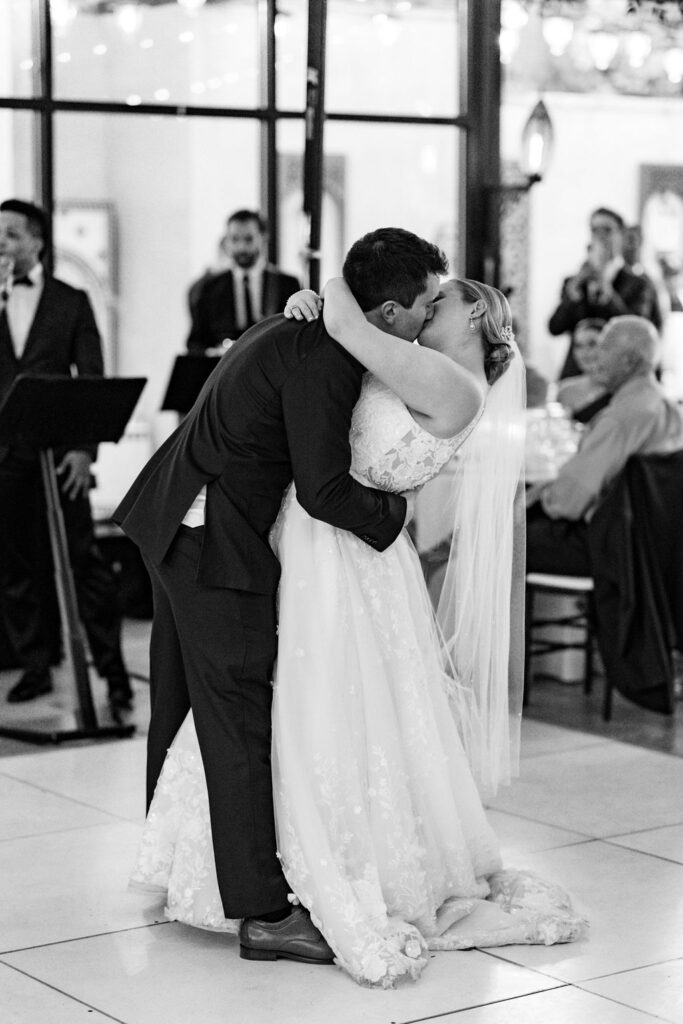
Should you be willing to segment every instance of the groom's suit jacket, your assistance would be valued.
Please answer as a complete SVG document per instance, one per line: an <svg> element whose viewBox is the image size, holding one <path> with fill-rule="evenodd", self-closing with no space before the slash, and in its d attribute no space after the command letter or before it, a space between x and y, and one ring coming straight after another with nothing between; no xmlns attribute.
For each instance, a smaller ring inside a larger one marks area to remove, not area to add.
<svg viewBox="0 0 683 1024"><path fill-rule="evenodd" d="M0 330L0 403L18 375L69 375L75 370L79 376L103 376L103 359L100 337L89 300L86 293L52 277L45 276L43 289L22 355L17 359L8 329ZM8 449L0 444L0 463L7 457ZM94 459L97 450L84 445Z"/></svg>
<svg viewBox="0 0 683 1024"><path fill-rule="evenodd" d="M190 353L201 354L208 348L220 347L225 338L235 340L244 333L245 326L238 324L235 305L233 271L229 270L216 274L209 274L191 287L189 294L189 303L192 323L186 346ZM296 277L284 273L269 264L262 273L262 310L264 319L283 311L288 298L302 287Z"/></svg>
<svg viewBox="0 0 683 1024"><path fill-rule="evenodd" d="M276 590L280 567L267 541L287 486L293 478L300 504L314 517L350 531L380 551L392 544L404 524L406 504L402 497L362 486L349 475L350 461L349 431L352 411L360 390L364 368L327 335L321 319L309 324L278 316L259 323L244 335L241 343L228 351L211 374L189 414L146 465L113 516L153 564L162 562L191 503L205 484L207 488L204 534L197 578L203 585L270 594Z"/></svg>

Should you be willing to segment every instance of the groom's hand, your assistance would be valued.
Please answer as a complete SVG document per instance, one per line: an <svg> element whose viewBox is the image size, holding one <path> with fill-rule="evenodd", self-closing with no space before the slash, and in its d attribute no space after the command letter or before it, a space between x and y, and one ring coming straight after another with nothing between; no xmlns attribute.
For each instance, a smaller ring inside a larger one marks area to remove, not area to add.
<svg viewBox="0 0 683 1024"><path fill-rule="evenodd" d="M304 289L295 293L288 298L284 311L285 318L293 318L299 321L312 321L318 319L322 306L322 298L314 291L310 289Z"/></svg>

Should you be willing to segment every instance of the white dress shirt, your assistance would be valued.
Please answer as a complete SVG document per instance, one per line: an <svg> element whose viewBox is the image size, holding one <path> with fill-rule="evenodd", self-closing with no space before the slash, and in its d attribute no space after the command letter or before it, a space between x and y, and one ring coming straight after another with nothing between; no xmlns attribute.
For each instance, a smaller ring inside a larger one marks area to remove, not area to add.
<svg viewBox="0 0 683 1024"><path fill-rule="evenodd" d="M24 285L13 286L6 301L5 305L10 333L16 357L20 359L24 351L42 293L44 285L44 274L42 264L38 263L25 275L34 283L31 287Z"/></svg>
<svg viewBox="0 0 683 1024"><path fill-rule="evenodd" d="M237 323L246 329L247 321L244 296L244 276L248 276L253 316L255 323L263 318L262 311L262 294L263 276L266 265L265 260L258 260L251 268L245 270L233 262L231 266L233 277L233 285L236 317Z"/></svg>

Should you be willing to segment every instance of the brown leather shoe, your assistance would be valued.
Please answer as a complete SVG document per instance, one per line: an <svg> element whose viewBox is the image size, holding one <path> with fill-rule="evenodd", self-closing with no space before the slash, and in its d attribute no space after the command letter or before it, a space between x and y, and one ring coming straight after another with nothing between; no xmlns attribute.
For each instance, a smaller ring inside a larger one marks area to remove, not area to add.
<svg viewBox="0 0 683 1024"><path fill-rule="evenodd" d="M246 960L273 961L279 958L283 958L311 964L333 964L334 954L321 934L311 921L307 909L297 905L288 916L281 921L272 923L253 918L247 918L242 922L239 933L240 943L240 956Z"/></svg>

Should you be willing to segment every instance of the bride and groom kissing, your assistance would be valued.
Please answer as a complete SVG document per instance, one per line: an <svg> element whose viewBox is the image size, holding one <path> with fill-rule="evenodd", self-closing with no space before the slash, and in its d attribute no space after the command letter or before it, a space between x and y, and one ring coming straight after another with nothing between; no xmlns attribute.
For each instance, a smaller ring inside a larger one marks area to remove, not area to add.
<svg viewBox="0 0 683 1024"><path fill-rule="evenodd" d="M348 250L342 277L327 284L324 306L311 291L290 298L287 316L274 316L248 330L214 370L189 414L147 463L114 515L143 553L154 587L154 616L150 641L151 703L147 771L148 814L131 885L165 892L169 918L239 935L241 956L253 960L287 959L340 965L359 983L386 986L420 974L432 949L571 940L584 930L564 891L526 874L505 871L480 798L514 773L519 719L521 668L519 664L520 582L515 510L523 459L523 367L512 333L509 305L499 291L473 281L442 281L448 264L436 246L400 228L382 228L365 235ZM434 476L458 453L452 500L453 543L439 607L435 616L406 525L409 495Z"/></svg>

